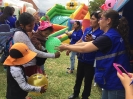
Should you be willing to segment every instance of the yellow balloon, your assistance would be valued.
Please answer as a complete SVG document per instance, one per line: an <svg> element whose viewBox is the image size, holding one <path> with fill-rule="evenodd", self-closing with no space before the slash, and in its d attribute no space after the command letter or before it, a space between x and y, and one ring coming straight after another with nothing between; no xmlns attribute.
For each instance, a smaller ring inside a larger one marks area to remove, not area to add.
<svg viewBox="0 0 133 99"><path fill-rule="evenodd" d="M38 73L37 74L34 74L32 75L28 78L28 84L33 85L33 86L41 87L41 86L45 86L45 89L47 89L48 88L48 79L46 78L46 76L44 76L43 74L38 74ZM34 95L34 96L40 96L42 94L38 92L38 93L37 92L30 92L29 94ZM46 85L46 86L45 85Z"/></svg>

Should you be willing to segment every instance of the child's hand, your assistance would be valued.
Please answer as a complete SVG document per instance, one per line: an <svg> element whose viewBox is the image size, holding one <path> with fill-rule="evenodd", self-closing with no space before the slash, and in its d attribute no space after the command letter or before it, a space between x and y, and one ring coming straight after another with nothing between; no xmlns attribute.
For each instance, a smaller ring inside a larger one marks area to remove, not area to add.
<svg viewBox="0 0 133 99"><path fill-rule="evenodd" d="M55 54L55 58L59 58L60 56L60 52L56 52Z"/></svg>
<svg viewBox="0 0 133 99"><path fill-rule="evenodd" d="M68 57L71 51L69 50L68 51L67 49L66 54Z"/></svg>
<svg viewBox="0 0 133 99"><path fill-rule="evenodd" d="M41 87L41 89L40 93L42 93L46 92L45 86L47 85L45 85Z"/></svg>

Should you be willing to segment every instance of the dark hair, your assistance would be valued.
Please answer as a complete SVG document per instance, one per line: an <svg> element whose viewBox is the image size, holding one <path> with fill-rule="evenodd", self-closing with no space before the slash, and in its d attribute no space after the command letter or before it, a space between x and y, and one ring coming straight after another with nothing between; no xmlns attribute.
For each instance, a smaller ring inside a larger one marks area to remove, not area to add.
<svg viewBox="0 0 133 99"><path fill-rule="evenodd" d="M34 16L26 12L25 12L21 14L20 15L18 20L19 22L17 23L24 25L25 26L35 21L34 17L32 17Z"/></svg>
<svg viewBox="0 0 133 99"><path fill-rule="evenodd" d="M77 29L74 30L77 30L81 29L81 23L79 21L75 21L78 26Z"/></svg>
<svg viewBox="0 0 133 99"><path fill-rule="evenodd" d="M6 6L3 11L3 13L0 17L0 21L1 23L5 23L5 19L6 21L8 17L13 15L14 11L13 7Z"/></svg>
<svg viewBox="0 0 133 99"><path fill-rule="evenodd" d="M93 15L98 21L101 17L101 11L97 11L93 12L90 16L92 17Z"/></svg>
<svg viewBox="0 0 133 99"><path fill-rule="evenodd" d="M54 28L53 30L53 27L49 27L41 31L45 31L50 30L48 31L53 32Z"/></svg>
<svg viewBox="0 0 133 99"><path fill-rule="evenodd" d="M21 26L20 25L18 19L15 23L15 27L17 28Z"/></svg>
<svg viewBox="0 0 133 99"><path fill-rule="evenodd" d="M125 17L121 17L117 11L113 10L108 10L103 12L103 16L106 18L110 18L111 20L111 25L110 23L111 28L115 28L120 34L122 37L124 41L127 53L130 55L130 48L128 39L128 35L129 31L128 22Z"/></svg>

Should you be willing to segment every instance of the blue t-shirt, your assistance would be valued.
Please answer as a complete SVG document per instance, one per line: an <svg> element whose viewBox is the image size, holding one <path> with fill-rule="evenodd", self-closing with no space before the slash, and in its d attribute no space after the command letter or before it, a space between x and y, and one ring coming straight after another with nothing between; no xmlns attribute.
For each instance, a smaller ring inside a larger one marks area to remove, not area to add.
<svg viewBox="0 0 133 99"><path fill-rule="evenodd" d="M70 44L74 44L81 39L81 38L83 34L82 29L78 29L80 30L74 30L71 36L68 37L71 38Z"/></svg>
<svg viewBox="0 0 133 99"><path fill-rule="evenodd" d="M38 23L35 23L34 30L34 31L38 31L37 30L40 25L40 23L36 24Z"/></svg>
<svg viewBox="0 0 133 99"><path fill-rule="evenodd" d="M6 22L2 23L0 21L0 24L7 24L11 27L9 28L15 28L15 23L17 19L15 15L11 16L10 16L4 21Z"/></svg>

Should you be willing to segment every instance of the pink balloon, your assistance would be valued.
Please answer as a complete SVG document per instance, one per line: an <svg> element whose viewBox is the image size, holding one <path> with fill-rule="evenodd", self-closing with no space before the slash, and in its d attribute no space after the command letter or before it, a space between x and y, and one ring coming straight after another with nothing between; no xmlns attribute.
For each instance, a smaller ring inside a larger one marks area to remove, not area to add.
<svg viewBox="0 0 133 99"><path fill-rule="evenodd" d="M105 3L107 8L113 8L116 2L116 0L106 0Z"/></svg>

